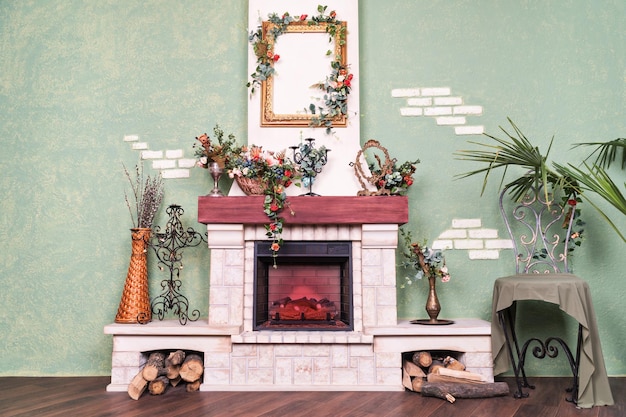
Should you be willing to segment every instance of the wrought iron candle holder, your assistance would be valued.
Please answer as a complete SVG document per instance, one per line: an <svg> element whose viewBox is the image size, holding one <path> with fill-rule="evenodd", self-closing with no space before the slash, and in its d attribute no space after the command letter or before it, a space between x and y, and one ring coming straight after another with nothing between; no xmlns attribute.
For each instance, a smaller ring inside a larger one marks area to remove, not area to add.
<svg viewBox="0 0 626 417"><path fill-rule="evenodd" d="M302 179L303 185L309 189L309 192L301 195L308 196L320 196L312 192L312 186L317 174L321 173L322 169L328 163L328 153L331 150L322 145L320 148L315 148L315 138L307 138L298 146L291 146L290 148L293 152L293 159L296 164L300 166L300 170L302 174Z"/></svg>
<svg viewBox="0 0 626 417"><path fill-rule="evenodd" d="M160 226L156 226L150 244L155 253L158 260L158 266L160 270L168 269L170 273L169 279L162 280L161 285L163 292L151 301L152 313L157 316L159 320L163 320L168 311L172 311L178 318L181 325L185 325L188 320L195 321L201 316L199 310L193 310L189 316L189 300L180 292L182 284L179 271L183 269L182 256L184 248L197 246L205 240L202 235L191 228L184 229L180 219L184 211L180 205L171 205L165 210L169 217L164 233L160 231Z"/></svg>

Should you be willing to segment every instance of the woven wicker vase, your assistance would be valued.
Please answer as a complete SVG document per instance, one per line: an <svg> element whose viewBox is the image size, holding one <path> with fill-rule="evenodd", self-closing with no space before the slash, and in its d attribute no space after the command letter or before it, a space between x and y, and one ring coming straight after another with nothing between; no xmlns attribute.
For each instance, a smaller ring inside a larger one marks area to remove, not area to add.
<svg viewBox="0 0 626 417"><path fill-rule="evenodd" d="M115 320L116 323L148 323L152 318L148 283L147 260L147 252L148 244L151 232L151 228L131 228L132 246L132 250L130 262L122 296Z"/></svg>

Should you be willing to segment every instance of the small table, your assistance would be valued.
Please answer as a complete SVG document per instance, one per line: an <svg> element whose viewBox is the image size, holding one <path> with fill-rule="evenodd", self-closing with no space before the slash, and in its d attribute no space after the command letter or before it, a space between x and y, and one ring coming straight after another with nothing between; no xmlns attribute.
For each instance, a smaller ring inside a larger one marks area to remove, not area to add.
<svg viewBox="0 0 626 417"><path fill-rule="evenodd" d="M559 305L560 309L578 321L579 325L579 334L575 368L573 364L575 384L578 388L576 402L578 407L584 408L614 404L603 357L596 319L588 283L572 274L562 273L558 274L519 274L497 279L494 284L492 310L492 349L494 360L494 375L504 372L514 366L513 348L517 350L522 375L526 379L523 368L525 351L520 352L518 348L510 345L505 330L512 333L515 339L515 320L514 316L515 302L522 300L538 300ZM519 374L514 367L520 389Z"/></svg>

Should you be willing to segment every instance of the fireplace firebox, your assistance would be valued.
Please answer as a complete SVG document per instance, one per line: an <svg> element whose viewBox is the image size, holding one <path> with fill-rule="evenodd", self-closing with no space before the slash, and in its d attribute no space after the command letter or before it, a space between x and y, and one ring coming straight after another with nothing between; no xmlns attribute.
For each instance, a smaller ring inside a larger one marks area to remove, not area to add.
<svg viewBox="0 0 626 417"><path fill-rule="evenodd" d="M270 242L259 241L255 243L254 298L254 330L317 330L352 331L354 327L353 319L352 270L351 241L288 241L282 246L277 257L273 257L270 247Z"/></svg>

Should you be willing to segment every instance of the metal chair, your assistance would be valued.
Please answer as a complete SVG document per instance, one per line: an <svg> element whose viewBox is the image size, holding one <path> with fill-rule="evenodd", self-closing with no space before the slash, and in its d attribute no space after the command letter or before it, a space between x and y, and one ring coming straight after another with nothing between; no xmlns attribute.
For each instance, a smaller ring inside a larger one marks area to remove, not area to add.
<svg viewBox="0 0 626 417"><path fill-rule="evenodd" d="M510 187L501 191L499 202L501 213L512 241L516 267L515 275L499 278L494 283L492 319L492 340L494 360L494 375L513 368L517 387L514 396L520 399L529 395L523 388L535 388L528 383L525 369L526 355L531 344L535 345L531 352L537 359L557 357L560 346L567 358L573 376L572 385L566 390L572 394L567 400L578 404L581 364L581 349L585 348L585 388L589 385L587 351L594 351L591 359L592 375L597 364L607 376L599 343L595 315L591 302L589 288L586 282L571 273L568 261L568 254L571 250L572 228L575 216L575 200L567 200L564 204L550 191L546 194L543 184L531 188L519 202L511 201ZM579 322L576 346L574 352L561 337L548 337L545 341L533 336L521 345L516 332L516 309L517 300L539 300L556 304Z"/></svg>

